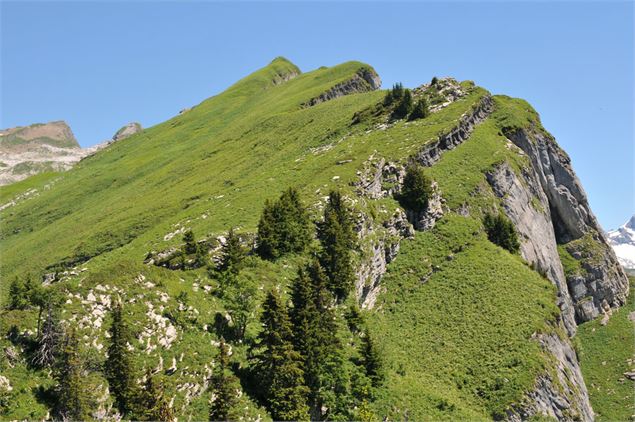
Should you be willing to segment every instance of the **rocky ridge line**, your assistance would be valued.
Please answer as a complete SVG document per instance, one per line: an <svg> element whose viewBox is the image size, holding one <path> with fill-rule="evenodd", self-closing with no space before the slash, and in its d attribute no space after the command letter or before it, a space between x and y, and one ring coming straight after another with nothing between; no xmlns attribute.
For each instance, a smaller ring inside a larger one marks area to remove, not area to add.
<svg viewBox="0 0 635 422"><path fill-rule="evenodd" d="M372 69L364 67L359 69L351 78L343 82L337 84L328 90L317 96L302 104L302 107L311 107L324 102L343 96L355 93L362 93L377 90L381 85L381 80L377 73Z"/></svg>

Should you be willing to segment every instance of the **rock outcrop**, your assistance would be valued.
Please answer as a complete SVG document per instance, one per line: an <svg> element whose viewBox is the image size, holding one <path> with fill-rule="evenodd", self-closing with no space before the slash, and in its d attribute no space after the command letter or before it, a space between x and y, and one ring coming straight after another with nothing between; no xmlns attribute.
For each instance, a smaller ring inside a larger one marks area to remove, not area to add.
<svg viewBox="0 0 635 422"><path fill-rule="evenodd" d="M80 147L69 126L64 121L55 121L44 124L35 124L25 127L18 127L0 130L0 185L7 185L24 179L38 173L50 171L62 171L70 169L74 164L86 155Z"/></svg>
<svg viewBox="0 0 635 422"><path fill-rule="evenodd" d="M538 129L505 130L505 135L529 157L536 177L547 199L555 236L558 243L563 244L573 258L579 261L583 271L576 274L567 274L568 291L574 305L576 318L580 323L596 317L607 307L617 307L623 305L627 299L629 287L627 276L607 242L597 221L590 209L586 195L572 168L570 159L549 135Z"/></svg>
<svg viewBox="0 0 635 422"><path fill-rule="evenodd" d="M112 140L117 141L124 139L142 131L143 129L140 123L136 122L132 122L127 124L121 128L113 135Z"/></svg>
<svg viewBox="0 0 635 422"><path fill-rule="evenodd" d="M551 354L555 360L555 374L540 375L536 381L534 390L528 393L519 405L515 406L507 412L507 420L517 422L528 420L535 415L552 417L560 421L573 420L590 421L594 420L594 414L590 405L588 393L580 369L575 352L568 341L561 338L556 334L541 334L534 337L539 342L543 350Z"/></svg>
<svg viewBox="0 0 635 422"><path fill-rule="evenodd" d="M332 99L351 94L377 90L381 85L381 80L377 73L372 68L362 67L349 79L343 82L337 84L328 90L302 104L303 107L310 107Z"/></svg>
<svg viewBox="0 0 635 422"><path fill-rule="evenodd" d="M439 160L443 152L449 150L453 149L469 138L475 126L487 118L493 110L493 104L490 96L485 96L474 108L471 112L464 114L461 118L458 125L449 132L440 136L437 140L427 144L415 155L414 159L423 166L431 166Z"/></svg>

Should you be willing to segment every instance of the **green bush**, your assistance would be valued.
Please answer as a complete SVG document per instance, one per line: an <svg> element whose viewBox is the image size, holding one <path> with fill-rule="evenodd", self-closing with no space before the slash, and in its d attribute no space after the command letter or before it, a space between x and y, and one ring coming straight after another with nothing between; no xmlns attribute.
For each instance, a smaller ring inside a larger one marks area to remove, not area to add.
<svg viewBox="0 0 635 422"><path fill-rule="evenodd" d="M507 250L512 253L516 253L519 251L520 245L516 231L512 222L502 214L493 215L491 214L486 214L483 221L484 226L489 240L495 244Z"/></svg>
<svg viewBox="0 0 635 422"><path fill-rule="evenodd" d="M432 193L431 181L425 174L422 167L416 164L414 164L407 167L403 187L398 199L402 206L410 211L420 212L426 209L428 205L428 201Z"/></svg>

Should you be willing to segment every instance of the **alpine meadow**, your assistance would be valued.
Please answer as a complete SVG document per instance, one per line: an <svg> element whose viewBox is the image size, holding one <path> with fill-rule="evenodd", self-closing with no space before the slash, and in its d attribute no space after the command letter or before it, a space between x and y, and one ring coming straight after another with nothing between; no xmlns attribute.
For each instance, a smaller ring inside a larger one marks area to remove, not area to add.
<svg viewBox="0 0 635 422"><path fill-rule="evenodd" d="M160 124L130 132L78 157L68 170L46 166L45 171L4 187L0 196L0 418L4 420L250 420L428 421L489 420L625 421L633 419L635 367L632 300L629 280L608 243L568 157L541 123L538 113L524 100L488 92L472 82L436 77L411 90L399 83L381 90L381 78L370 65L353 61L305 72L280 56L218 94ZM18 131L0 143L27 144Z"/></svg>

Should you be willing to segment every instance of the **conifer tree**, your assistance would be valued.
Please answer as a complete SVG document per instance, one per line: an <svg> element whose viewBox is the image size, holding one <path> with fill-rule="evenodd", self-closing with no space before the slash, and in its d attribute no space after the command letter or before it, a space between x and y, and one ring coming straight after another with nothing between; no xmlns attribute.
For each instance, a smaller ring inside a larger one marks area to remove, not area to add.
<svg viewBox="0 0 635 422"><path fill-rule="evenodd" d="M322 408L329 408L329 413L332 417L338 412L346 412L346 406L341 403L346 391L346 372L341 351L341 344L337 335L338 328L335 322L335 315L332 308L333 297L328 288L328 280L318 261L314 261L305 269L300 269L297 276L292 285L292 300L293 306L290 311L291 319L293 323L294 345L302 357L304 368L304 380L310 391L309 396L309 405L312 419L321 419L327 416L322 413Z"/></svg>
<svg viewBox="0 0 635 422"><path fill-rule="evenodd" d="M246 252L241 243L240 238L235 232L233 228L230 228L225 243L222 247L221 252L221 260L218 269L224 273L228 272L234 275L237 275L241 269Z"/></svg>
<svg viewBox="0 0 635 422"><path fill-rule="evenodd" d="M402 189L399 200L406 209L416 212L424 211L428 205L428 201L432 193L431 181L425 174L422 167L417 164L412 164L407 167Z"/></svg>
<svg viewBox="0 0 635 422"><path fill-rule="evenodd" d="M413 120L425 118L430 114L427 102L425 98L420 98L422 99L418 100L412 111L409 116L409 120Z"/></svg>
<svg viewBox="0 0 635 422"><path fill-rule="evenodd" d="M392 115L393 119L400 119L404 118L409 115L413 108L413 104L412 95L409 89L405 89L402 96L399 101Z"/></svg>
<svg viewBox="0 0 635 422"><path fill-rule="evenodd" d="M382 383L384 378L383 367L383 362L381 356L373 339L367 330L362 338L361 352L363 365L366 371L367 376L371 379L373 386L376 387Z"/></svg>
<svg viewBox="0 0 635 422"><path fill-rule="evenodd" d="M286 308L276 291L269 291L263 305L263 312L261 318L263 328L258 338L258 345L261 350L256 356L256 366L265 402L274 420L288 421L297 420L306 420L308 416L308 407L306 403L308 389L304 384L304 373L301 367L301 355L293 349L292 338L292 328Z"/></svg>
<svg viewBox="0 0 635 422"><path fill-rule="evenodd" d="M85 420L90 419L90 412L91 402L88 389L85 382L84 366L79 354L79 343L74 329L66 333L59 361L54 374L57 383L56 392L57 396L56 405L56 412L60 419L67 420Z"/></svg>
<svg viewBox="0 0 635 422"><path fill-rule="evenodd" d="M258 226L258 246L257 250L260 256L266 259L274 259L288 253L300 253L307 247L311 240L311 228L308 214L300 199L298 191L294 188L290 188L283 192L279 200L273 203L266 201Z"/></svg>
<svg viewBox="0 0 635 422"><path fill-rule="evenodd" d="M139 420L168 422L174 420L174 414L169 402L165 396L163 388L158 385L155 378L148 369L145 376L145 382L143 388L139 393L136 405L137 408L136 415Z"/></svg>
<svg viewBox="0 0 635 422"><path fill-rule="evenodd" d="M184 233L183 239L184 243L183 250L184 254L189 255L195 254L197 250L197 246L194 235L192 231L193 230L189 230Z"/></svg>
<svg viewBox="0 0 635 422"><path fill-rule="evenodd" d="M127 415L134 410L134 400L137 393L135 381L135 375L133 366L131 353L128 348L128 344L132 342L132 335L124 318L123 311L121 303L117 303L113 308L111 312L112 318L112 323L109 329L110 337L110 344L108 350L108 355L105 366L105 374L109 384L111 394L113 395L116 406L123 415Z"/></svg>
<svg viewBox="0 0 635 422"><path fill-rule="evenodd" d="M238 401L236 393L238 388L238 381L236 377L229 372L229 357L228 346L222 337L220 343L218 360L211 381L211 388L214 396L214 400L210 406L209 417L209 421L229 421L237 419L236 411L235 407Z"/></svg>
<svg viewBox="0 0 635 422"><path fill-rule="evenodd" d="M355 243L355 234L353 228L353 219L350 211L343 201L340 192L332 191L329 196L329 201L324 210L324 221L318 224L318 238L321 244L321 251L319 255L320 262L329 279L329 286L339 300L345 299L354 284L355 274L352 259L352 253Z"/></svg>

